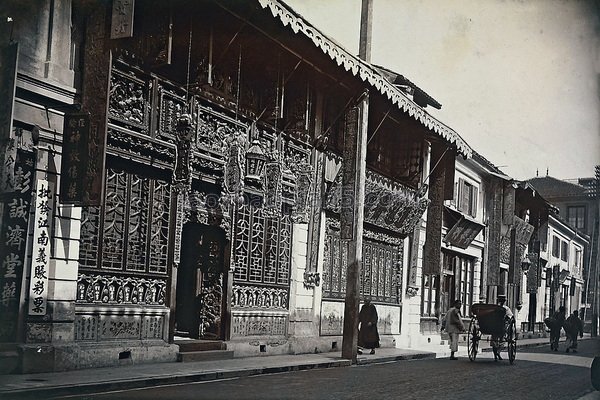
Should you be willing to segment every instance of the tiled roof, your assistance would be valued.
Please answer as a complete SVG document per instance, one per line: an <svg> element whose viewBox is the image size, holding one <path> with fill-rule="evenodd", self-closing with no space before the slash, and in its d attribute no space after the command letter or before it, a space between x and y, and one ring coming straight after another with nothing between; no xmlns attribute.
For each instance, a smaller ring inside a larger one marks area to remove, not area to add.
<svg viewBox="0 0 600 400"><path fill-rule="evenodd" d="M403 111L449 143L454 145L460 153L469 158L471 157L472 149L454 130L432 116L414 101L408 97L406 93L394 84L375 67L349 52L309 23L299 14L282 1L278 0L257 0L261 7L270 10L273 16L285 26L289 26L294 33L306 36L318 48L338 65L374 88L381 94Z"/></svg>
<svg viewBox="0 0 600 400"><path fill-rule="evenodd" d="M545 198L551 200L558 197L574 197L587 196L587 189L583 186L562 180L549 176L537 177L529 179L528 182Z"/></svg>

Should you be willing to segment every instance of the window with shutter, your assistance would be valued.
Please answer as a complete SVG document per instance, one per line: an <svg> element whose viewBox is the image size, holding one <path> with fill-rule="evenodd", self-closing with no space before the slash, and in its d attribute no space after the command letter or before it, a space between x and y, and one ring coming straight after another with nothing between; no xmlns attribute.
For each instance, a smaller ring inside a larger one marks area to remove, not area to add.
<svg viewBox="0 0 600 400"><path fill-rule="evenodd" d="M477 213L478 192L478 188L467 182L463 179L459 178L458 187L458 196L457 206L458 210L470 216L475 217Z"/></svg>
<svg viewBox="0 0 600 400"><path fill-rule="evenodd" d="M472 217L476 217L477 213L478 193L478 188L473 186L471 187L472 191L472 194L471 199L472 199L471 203L471 207L470 214Z"/></svg>
<svg viewBox="0 0 600 400"><path fill-rule="evenodd" d="M469 186L471 186L462 179L459 179L459 202L458 207L459 211L463 212L464 213L468 213L468 209L470 200L470 191Z"/></svg>

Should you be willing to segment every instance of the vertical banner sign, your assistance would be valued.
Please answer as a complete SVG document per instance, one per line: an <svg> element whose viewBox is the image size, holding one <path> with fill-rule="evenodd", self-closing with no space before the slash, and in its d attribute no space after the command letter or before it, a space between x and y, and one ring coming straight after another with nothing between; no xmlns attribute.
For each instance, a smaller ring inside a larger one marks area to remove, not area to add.
<svg viewBox="0 0 600 400"><path fill-rule="evenodd" d="M359 120L359 107L353 107L348 112L345 119L344 132L344 143L342 169L342 188L340 218L340 237L344 240L353 240L354 238L355 209L354 204L356 193L356 187L355 183L356 173Z"/></svg>
<svg viewBox="0 0 600 400"><path fill-rule="evenodd" d="M263 211L263 215L274 217L281 214L282 198L282 168L280 159L276 158L265 166L264 186Z"/></svg>
<svg viewBox="0 0 600 400"><path fill-rule="evenodd" d="M82 106L84 111L90 114L87 150L82 150L83 154L87 154L87 163L83 173L84 190L83 197L83 205L92 206L98 206L102 205L105 173L105 152L107 128L108 101L112 61L107 39L108 35L107 18L109 11L105 2L96 2L88 17L85 39L86 43L84 57Z"/></svg>
<svg viewBox="0 0 600 400"><path fill-rule="evenodd" d="M134 0L113 0L112 13L110 38L115 39L133 37L134 8Z"/></svg>
<svg viewBox="0 0 600 400"><path fill-rule="evenodd" d="M63 143L61 167L60 201L64 204L83 205L84 201L85 184L84 179L86 168L88 164L88 148L90 125L90 118L88 113L78 113L74 114L65 114L64 120L63 137Z"/></svg>
<svg viewBox="0 0 600 400"><path fill-rule="evenodd" d="M12 130L12 117L15 92L18 56L18 44L16 43L0 47L0 99L2 99L2 107L0 107L0 144L9 138Z"/></svg>
<svg viewBox="0 0 600 400"><path fill-rule="evenodd" d="M429 181L429 191L428 196L430 203L427 209L427 214L426 235L423 250L423 274L441 274L441 254L442 232L443 211L445 183L445 171L443 163L439 162L444 154L444 146L440 144L434 143L431 149L431 158L430 163L433 168L438 162L438 167L431 170Z"/></svg>
<svg viewBox="0 0 600 400"><path fill-rule="evenodd" d="M51 204L52 198L47 179L38 179L35 191L35 204L33 245L29 295L29 315L46 315L48 287L48 278L50 251L49 222L51 219Z"/></svg>
<svg viewBox="0 0 600 400"><path fill-rule="evenodd" d="M23 278L23 271L25 260L27 228L29 223L30 205L32 194L32 181L34 161L33 153L17 150L16 159L13 165L14 182L13 191L5 192L0 195L0 342L12 342L16 340L17 320L19 309L21 283Z"/></svg>
<svg viewBox="0 0 600 400"><path fill-rule="evenodd" d="M490 185L491 193L490 199L488 202L488 236L486 244L488 248L487 257L487 265L488 269L487 278L487 285L494 286L500 285L500 266L501 244L503 188L498 179L492 179L492 184Z"/></svg>

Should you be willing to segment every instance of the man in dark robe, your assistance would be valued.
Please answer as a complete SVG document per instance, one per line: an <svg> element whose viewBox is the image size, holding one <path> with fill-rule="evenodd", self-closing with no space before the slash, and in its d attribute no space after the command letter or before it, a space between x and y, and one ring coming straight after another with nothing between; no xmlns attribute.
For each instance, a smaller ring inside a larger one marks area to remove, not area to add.
<svg viewBox="0 0 600 400"><path fill-rule="evenodd" d="M375 348L379 348L379 336L377 328L378 315L375 306L371 303L370 299L365 299L364 305L362 307L359 314L359 319L360 325L358 338L359 354L362 354L361 348L371 349L370 354L375 354Z"/></svg>

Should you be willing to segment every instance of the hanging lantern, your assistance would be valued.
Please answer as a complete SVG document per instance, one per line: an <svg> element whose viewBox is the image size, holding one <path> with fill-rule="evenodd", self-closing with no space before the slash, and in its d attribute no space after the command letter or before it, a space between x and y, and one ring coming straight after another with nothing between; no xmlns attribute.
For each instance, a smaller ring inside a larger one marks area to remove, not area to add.
<svg viewBox="0 0 600 400"><path fill-rule="evenodd" d="M262 176L265 165L267 158L258 139L255 139L246 153L246 178L253 180L260 180Z"/></svg>
<svg viewBox="0 0 600 400"><path fill-rule="evenodd" d="M255 121L248 128L248 138L252 141L250 146L246 153L246 178L252 180L258 181L261 179L267 158L266 155L258 138L259 133Z"/></svg>
<svg viewBox="0 0 600 400"><path fill-rule="evenodd" d="M521 265L521 269L523 272L523 273L527 274L532 264L532 262L527 254L526 254L524 259L522 260Z"/></svg>

